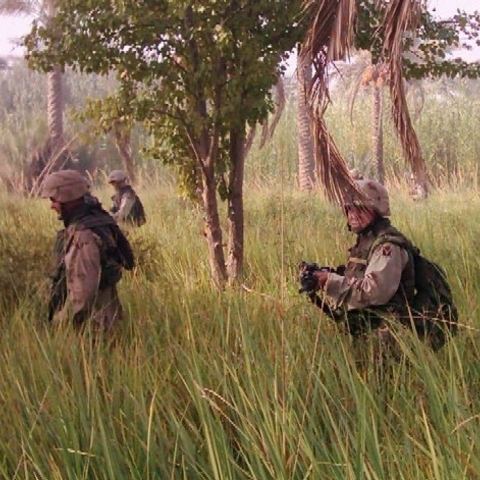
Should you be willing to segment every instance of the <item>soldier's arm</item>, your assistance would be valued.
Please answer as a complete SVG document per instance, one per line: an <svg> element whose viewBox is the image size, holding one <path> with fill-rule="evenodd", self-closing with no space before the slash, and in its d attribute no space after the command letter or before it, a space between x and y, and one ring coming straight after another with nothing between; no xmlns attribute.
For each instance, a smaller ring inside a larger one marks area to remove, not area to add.
<svg viewBox="0 0 480 480"><path fill-rule="evenodd" d="M122 197L120 205L118 209L114 214L114 218L118 221L123 221L127 218L131 211L133 207L135 200L135 196L130 193L125 193Z"/></svg>
<svg viewBox="0 0 480 480"><path fill-rule="evenodd" d="M74 319L76 323L82 322L87 319L91 312L97 294L101 271L101 259L100 253L101 239L90 230L82 230L75 233L73 244L66 257L68 290L68 297L73 309Z"/></svg>
<svg viewBox="0 0 480 480"><path fill-rule="evenodd" d="M408 262L408 254L402 247L389 243L384 243L375 249L362 279L351 279L335 274L330 274L325 286L325 292L327 296L336 307L343 307L348 310L365 308L371 306L384 305L391 299L399 287L403 270Z"/></svg>

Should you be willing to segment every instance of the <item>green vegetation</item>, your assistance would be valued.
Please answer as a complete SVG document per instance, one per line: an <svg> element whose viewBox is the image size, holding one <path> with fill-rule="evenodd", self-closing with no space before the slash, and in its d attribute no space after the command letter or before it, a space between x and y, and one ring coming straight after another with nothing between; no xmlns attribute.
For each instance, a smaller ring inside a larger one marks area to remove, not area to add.
<svg viewBox="0 0 480 480"><path fill-rule="evenodd" d="M203 230L203 216L198 207L178 198L174 180L162 166L143 156L139 147L149 143L142 132L135 132L134 153L138 176L138 190L147 208L148 224L130 235L140 263L137 272L127 274L119 287L127 318L113 338L103 342L76 336L67 325L49 329L45 324L49 261L57 220L45 201L4 194L0 199L0 320L2 324L0 382L0 479L303 479L474 479L480 470L478 385L480 381L478 335L480 320L480 262L476 249L480 232L479 172L480 129L478 81L424 82L425 104L415 124L433 182L440 187L423 203L409 200L400 145L386 121L386 171L393 193L393 222L414 240L425 254L446 267L461 314L461 334L436 355L405 332L399 332L403 359L379 364L367 344L363 352L297 293L296 264L301 260L335 264L344 261L350 237L338 210L326 204L319 193L301 194L295 191L297 169L294 101L291 95L275 135L261 151L253 147L246 162L245 221L245 269L243 285L220 294L212 284ZM27 78L28 88L8 70L0 86L0 144L4 185L15 185L26 163L30 143L43 137L38 75ZM368 171L370 154L370 99L358 94L352 125L348 118L348 95L342 90L346 77L333 88L327 123L349 165ZM79 166L94 165L95 191L107 205L111 192L103 188L102 168L120 167L120 161L107 141L82 146L80 137L75 139L83 150ZM82 86L86 93L108 90L100 78L68 76L66 81ZM83 104L83 94L73 91L70 106Z"/></svg>
<svg viewBox="0 0 480 480"><path fill-rule="evenodd" d="M102 342L77 337L68 326L45 327L48 257L57 221L47 202L10 197L1 199L0 245L2 249L0 318L2 323L0 382L0 478L11 479L254 479L311 478L334 479L407 479L476 478L480 469L480 452L476 440L480 434L478 387L480 350L476 340L480 317L480 263L476 250L480 221L480 202L476 189L436 192L424 203L415 203L400 189L393 188L393 219L428 255L446 267L459 305L463 327L459 336L437 355L403 332L400 339L404 356L399 362L375 363L367 345L363 354L297 292L296 265L300 260L340 263L351 240L339 211L325 204L317 194L299 194L286 187L249 187L246 193L246 270L243 287L220 294L211 284L200 211L175 197L172 187L166 184L157 190L140 190L149 215L149 223L130 235L140 260L137 272L126 275L119 288L127 316L115 338ZM100 198L107 202L109 191L100 191Z"/></svg>

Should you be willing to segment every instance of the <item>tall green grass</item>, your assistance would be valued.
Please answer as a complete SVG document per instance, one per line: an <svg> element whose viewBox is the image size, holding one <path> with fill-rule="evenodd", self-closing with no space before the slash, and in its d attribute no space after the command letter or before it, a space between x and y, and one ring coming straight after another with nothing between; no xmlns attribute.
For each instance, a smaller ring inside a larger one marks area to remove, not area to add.
<svg viewBox="0 0 480 480"><path fill-rule="evenodd" d="M0 340L0 478L15 479L431 479L476 479L480 471L480 451L477 440L480 434L478 387L480 380L478 336L480 263L476 250L480 221L478 191L434 192L426 202L416 203L392 186L394 221L427 255L442 264L448 273L461 314L461 334L436 355L407 332L398 332L403 357L380 362L370 344L356 345L297 292L296 265L302 259L334 264L343 261L352 238L339 211L314 194L300 194L285 188L248 187L246 194L246 264L243 285L220 294L211 285L199 211L176 197L167 184L160 190L139 191L147 208L148 224L129 234L140 262L135 272L126 274L119 287L127 317L113 337L100 341L88 335L79 338L68 325L45 326L49 255L58 222L45 201L1 198L0 244L2 253L0 318L2 329ZM109 192L99 192L107 200Z"/></svg>

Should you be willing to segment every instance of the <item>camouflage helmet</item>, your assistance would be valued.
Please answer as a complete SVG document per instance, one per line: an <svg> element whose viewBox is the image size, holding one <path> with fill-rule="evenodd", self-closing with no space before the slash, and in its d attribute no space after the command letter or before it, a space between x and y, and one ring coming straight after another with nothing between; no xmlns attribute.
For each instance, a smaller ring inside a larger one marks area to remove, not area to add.
<svg viewBox="0 0 480 480"><path fill-rule="evenodd" d="M365 198L363 206L370 208L377 212L380 216L385 217L390 216L390 208L388 191L382 184L374 180L361 178L356 180L355 181ZM363 199L359 202L363 203Z"/></svg>
<svg viewBox="0 0 480 480"><path fill-rule="evenodd" d="M119 170L113 170L109 175L108 180L109 184L113 182L120 183L124 182L128 180L128 176L125 171Z"/></svg>
<svg viewBox="0 0 480 480"><path fill-rule="evenodd" d="M43 198L50 198L58 202L63 203L79 199L89 192L89 183L83 175L74 170L60 170L47 176L43 184L42 195Z"/></svg>
<svg viewBox="0 0 480 480"><path fill-rule="evenodd" d="M356 169L350 170L350 175L357 185L364 198L354 200L353 203L357 205L373 209L375 211L382 217L386 217L390 216L390 208L388 191L382 184L372 179L367 179Z"/></svg>

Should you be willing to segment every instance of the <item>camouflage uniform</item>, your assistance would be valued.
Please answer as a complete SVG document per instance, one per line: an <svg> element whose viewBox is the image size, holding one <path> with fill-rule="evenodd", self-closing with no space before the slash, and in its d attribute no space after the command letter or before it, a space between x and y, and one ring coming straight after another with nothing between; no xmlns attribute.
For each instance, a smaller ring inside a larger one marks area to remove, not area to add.
<svg viewBox="0 0 480 480"><path fill-rule="evenodd" d="M346 311L346 316L351 333L360 333L366 328L379 328L382 324L381 315L393 315L403 322L408 320L408 305L412 302L415 291L415 281L414 264L412 254L404 248L388 241L378 243L379 239L385 236L398 238L408 243L407 239L391 225L389 219L381 218L358 235L356 244L350 248L350 255L343 275L331 273L324 288L326 299L334 310L339 309Z"/></svg>
<svg viewBox="0 0 480 480"><path fill-rule="evenodd" d="M388 192L382 185L375 181L356 177L356 182L363 196L356 199L345 199L345 208L350 204L358 208L369 209L374 212L374 220L358 233L355 245L350 248L347 265L341 269L341 273L329 273L324 288L324 299L338 320L346 320L347 328L352 335L357 336L371 329L386 329L384 319L393 318L407 325L408 321L409 305L415 296L415 277L413 256L408 248L404 248L400 245L411 246L411 242L391 224L388 218L390 211ZM389 238L398 240L390 243Z"/></svg>
<svg viewBox="0 0 480 480"><path fill-rule="evenodd" d="M458 314L448 282L441 267L421 255L419 249L390 223L388 217L390 213L389 196L384 186L373 180L356 177L358 191L351 193L350 198L344 198L344 208L349 228L357 234L356 244L350 248L347 264L336 269L320 268L315 264L301 264L301 292L307 292L312 302L336 321L344 323L352 336L356 338L371 331L376 334L368 336L383 346L387 344L396 350L398 346L391 329L400 333L403 329L397 330L396 326L411 328L423 340L436 350L442 347L450 336L456 335ZM324 290L321 297L315 293L319 290Z"/></svg>
<svg viewBox="0 0 480 480"><path fill-rule="evenodd" d="M118 170L110 172L109 179L109 183L115 185L116 193L111 197L113 205L110 211L117 222L122 222L128 224L140 226L145 222L145 214L143 206L138 196L132 187L126 183L128 178L125 172Z"/></svg>
<svg viewBox="0 0 480 480"><path fill-rule="evenodd" d="M100 204L93 202L91 196L88 204L83 200L89 193L89 185L82 175L72 170L63 170L49 175L45 181L42 196L60 204L62 209L61 217L66 227L57 233L55 267L56 273L64 271L64 280L66 284L65 306L61 300L58 305L58 317L66 320L71 318L76 329L82 327L87 320L91 320L95 328L109 330L122 316L122 309L115 284L106 286L102 285L102 261L105 257L105 239L95 232L93 226L101 228L115 223L111 216L101 208Z"/></svg>

